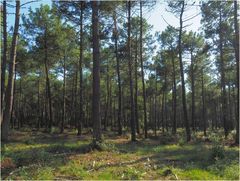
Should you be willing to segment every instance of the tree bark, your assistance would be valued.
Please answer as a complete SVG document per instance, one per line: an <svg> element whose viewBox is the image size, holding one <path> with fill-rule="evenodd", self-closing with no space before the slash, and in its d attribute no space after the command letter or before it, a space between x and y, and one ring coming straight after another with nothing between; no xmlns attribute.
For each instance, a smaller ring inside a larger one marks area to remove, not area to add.
<svg viewBox="0 0 240 181"><path fill-rule="evenodd" d="M38 84L38 116L37 120L38 120L37 128L40 129L41 114L41 110L40 99L40 75L39 73Z"/></svg>
<svg viewBox="0 0 240 181"><path fill-rule="evenodd" d="M118 85L118 134L121 135L122 135L122 92L121 83L120 68L120 64L118 56L118 31L117 27L116 12L114 11L113 19L114 23L114 42L115 50L115 54L117 65L117 69Z"/></svg>
<svg viewBox="0 0 240 181"><path fill-rule="evenodd" d="M134 104L133 88L132 71L131 51L131 19L131 1L129 0L128 3L128 35L127 47L128 51L128 61L129 77L129 81L130 95L131 113L130 126L131 124L131 139L132 141L136 141L135 124Z"/></svg>
<svg viewBox="0 0 240 181"><path fill-rule="evenodd" d="M237 72L236 70L236 76L237 82L236 80L237 94L237 104L236 119L237 123L236 128L236 132L235 143L238 144L239 144L239 26L238 19L237 8L238 10L237 0L235 0L234 3L234 21L235 37L235 54Z"/></svg>
<svg viewBox="0 0 240 181"><path fill-rule="evenodd" d="M99 12L99 1L92 1L92 19L93 47L93 80L92 109L93 130L93 143L101 142L102 141L101 134L101 129L100 110L100 62L99 57L100 59L99 44L99 18L98 20Z"/></svg>
<svg viewBox="0 0 240 181"><path fill-rule="evenodd" d="M202 94L202 114L203 124L204 136L207 136L206 131L206 125L207 127L206 122L206 117L205 102L205 95L204 84L204 80L203 67L201 71L201 75L202 81L201 79Z"/></svg>
<svg viewBox="0 0 240 181"><path fill-rule="evenodd" d="M157 90L158 92L157 87L157 68L155 68L155 84L154 99L154 133L156 137L157 135Z"/></svg>
<svg viewBox="0 0 240 181"><path fill-rule="evenodd" d="M51 132L53 120L52 108L52 104L51 91L49 75L48 60L48 53L47 36L47 28L45 29L44 38L44 62L46 78L46 85L48 101L49 117L48 128L48 132Z"/></svg>
<svg viewBox="0 0 240 181"><path fill-rule="evenodd" d="M220 9L220 14L219 25L220 29L219 33L220 43L219 41L220 57L220 61L221 79L221 94L222 99L221 101L222 105L223 121L224 130L225 138L227 138L228 134L228 128L227 111L227 103L225 83L225 67L223 51L223 37L222 30L223 32L222 25L222 9Z"/></svg>
<svg viewBox="0 0 240 181"><path fill-rule="evenodd" d="M163 91L162 98L162 113L161 117L162 129L163 134L165 132L164 125L164 114L165 100L165 91L164 89L163 89L162 93Z"/></svg>
<svg viewBox="0 0 240 181"><path fill-rule="evenodd" d="M191 68L191 82L192 98L192 130L195 131L195 83L194 70L193 55L193 51L191 48L190 52L191 56L191 66L190 64Z"/></svg>
<svg viewBox="0 0 240 181"><path fill-rule="evenodd" d="M109 78L109 62L107 62L107 78L106 82L107 86L107 92L105 104L105 108L104 123L104 128L103 128L106 132L107 128L107 121L109 117L109 112L112 109L110 105L109 107L110 103L110 93ZM111 116L113 115L110 115L110 117ZM110 107L110 110L109 109Z"/></svg>
<svg viewBox="0 0 240 181"><path fill-rule="evenodd" d="M15 22L13 35L12 42L10 55L9 70L8 79L8 83L6 93L6 107L5 109L3 121L1 127L1 137L2 141L7 141L8 139L8 135L9 125L12 109L13 101L14 77L15 69L16 55L18 36L19 23L20 15L20 1L16 1L16 2Z"/></svg>
<svg viewBox="0 0 240 181"><path fill-rule="evenodd" d="M82 71L83 57L83 12L84 8L83 5L83 1L81 1L80 4L81 8L80 21L80 51L79 68L79 113L78 130L78 135L81 135L82 131L83 117L83 75Z"/></svg>
<svg viewBox="0 0 240 181"><path fill-rule="evenodd" d="M140 133L139 127L138 112L138 59L137 61L138 57L138 40L136 35L136 42L135 47L136 45L135 56L135 67L134 65L135 71L135 96L134 94L135 98L134 96L135 102L135 114L136 130L139 135Z"/></svg>
<svg viewBox="0 0 240 181"><path fill-rule="evenodd" d="M2 125L3 117L3 104L5 88L5 75L6 69L7 53L7 14L6 1L3 1L3 12L2 16L3 20L3 51L1 67L1 107L0 111L1 115L0 114L1 123Z"/></svg>
<svg viewBox="0 0 240 181"><path fill-rule="evenodd" d="M146 99L146 94L145 87L144 76L143 59L143 44L142 40L143 26L142 9L142 1L140 1L140 55L141 71L142 84L143 98L144 114L144 135L146 139L148 136L147 130L148 130L147 120L147 116Z"/></svg>
<svg viewBox="0 0 240 181"><path fill-rule="evenodd" d="M182 55L182 34L183 22L182 17L183 19L183 14L185 6L185 1L181 1L182 6L180 16L180 20L179 37L178 43L179 51L179 56L180 70L181 74L182 92L182 101L184 117L185 128L186 130L187 141L190 141L191 139L191 135L189 125L187 110L186 98L185 87L184 72L183 68Z"/></svg>
<svg viewBox="0 0 240 181"><path fill-rule="evenodd" d="M177 104L176 95L176 79L175 68L174 55L173 57L174 53L172 49L172 54L171 58L172 62L173 76L173 90L172 94L173 106L173 122L172 133L175 134L176 134L176 108Z"/></svg>
<svg viewBox="0 0 240 181"><path fill-rule="evenodd" d="M66 50L64 53L63 72L63 105L62 110L63 108L62 112L63 111L62 115L61 128L61 133L65 132L64 131L64 124L66 116L66 94L65 96L66 92Z"/></svg>

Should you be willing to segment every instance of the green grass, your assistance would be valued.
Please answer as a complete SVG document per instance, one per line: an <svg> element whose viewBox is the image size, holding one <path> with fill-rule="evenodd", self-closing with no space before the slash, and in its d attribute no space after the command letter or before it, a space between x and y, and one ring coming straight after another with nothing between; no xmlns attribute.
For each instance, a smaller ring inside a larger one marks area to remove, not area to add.
<svg viewBox="0 0 240 181"><path fill-rule="evenodd" d="M159 139L165 139L168 135L166 134L154 140L148 139L139 141L135 143L130 142L128 137L113 137L105 136L105 143L102 144L103 151L90 151L88 148L91 141L91 135L86 135L78 138L74 133L68 132L62 135L58 134L47 134L39 132L34 134L28 130L21 133L21 140L18 135L14 141L15 136L9 143L2 145L2 151L1 162L4 167L2 170L2 178L16 180L26 179L39 180L67 179L70 180L82 179L95 180L134 180L144 179L148 180L157 179L168 179L213 180L221 179L232 180L239 180L239 165L238 156L239 148L237 147L221 146L222 142L222 136L218 137L218 133L210 135L209 139L214 141L206 143L202 137L202 133L195 133L193 142L189 143L184 142L182 137L185 134L181 131L175 138L168 138L164 141ZM212 155L224 154L224 157L217 157ZM223 150L219 153L218 146ZM217 138L218 144L215 143Z"/></svg>

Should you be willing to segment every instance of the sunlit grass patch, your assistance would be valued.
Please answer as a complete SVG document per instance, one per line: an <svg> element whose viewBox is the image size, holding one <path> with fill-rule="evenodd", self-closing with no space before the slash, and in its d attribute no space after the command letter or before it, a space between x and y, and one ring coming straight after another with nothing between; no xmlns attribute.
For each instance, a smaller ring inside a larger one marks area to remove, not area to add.
<svg viewBox="0 0 240 181"><path fill-rule="evenodd" d="M42 168L38 168L36 174L34 176L34 180L53 180L54 178L54 173L53 175L54 169L51 167L44 167Z"/></svg>
<svg viewBox="0 0 240 181"><path fill-rule="evenodd" d="M59 167L59 171L60 175L65 175L76 178L77 179L83 179L87 177L88 175L88 173L84 168L80 162L72 161L71 161L66 164L66 165Z"/></svg>
<svg viewBox="0 0 240 181"><path fill-rule="evenodd" d="M221 177L210 172L202 169L196 168L190 169L184 170L186 169L180 169L178 168L173 170L176 175L177 175L178 179L182 179L182 180L186 179L195 180L214 180L221 179Z"/></svg>

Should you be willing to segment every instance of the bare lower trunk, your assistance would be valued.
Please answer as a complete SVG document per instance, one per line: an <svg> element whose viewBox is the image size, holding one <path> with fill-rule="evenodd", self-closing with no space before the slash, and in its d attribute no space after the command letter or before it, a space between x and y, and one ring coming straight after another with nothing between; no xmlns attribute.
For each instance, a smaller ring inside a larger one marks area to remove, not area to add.
<svg viewBox="0 0 240 181"><path fill-rule="evenodd" d="M61 129L61 133L65 132L64 131L64 124L66 116L66 98L65 94L66 90L66 54L65 56L66 52L66 50L64 56L63 71L63 105L62 116Z"/></svg>
<svg viewBox="0 0 240 181"><path fill-rule="evenodd" d="M45 30L44 45L44 52L45 50L44 55L45 53L44 62L45 67L46 81L46 88L48 100L49 117L48 126L47 125L48 129L48 132L51 132L53 120L52 109L52 101L51 94L50 81L49 77L48 60L48 54L47 37L47 30Z"/></svg>
<svg viewBox="0 0 240 181"><path fill-rule="evenodd" d="M115 50L115 54L117 65L117 69L118 85L118 134L121 135L122 133L122 93L120 72L120 65L118 55L118 33L116 17L116 12L114 12L113 21L114 19L114 42Z"/></svg>
<svg viewBox="0 0 240 181"><path fill-rule="evenodd" d="M193 50L191 50L190 54L191 52L191 81L192 97L192 129L194 132L195 128L195 85L194 70L193 57L192 53L193 55Z"/></svg>
<svg viewBox="0 0 240 181"><path fill-rule="evenodd" d="M239 27L237 11L238 7L237 6L237 0L235 0L234 3L234 21L235 37L235 54L237 72L236 70L236 76L237 82L236 80L237 94L237 101L236 122L237 122L236 129L236 134L235 141L238 145L239 143Z"/></svg>
<svg viewBox="0 0 240 181"><path fill-rule="evenodd" d="M135 47L136 45L135 56L135 68L134 66L135 70L135 96L134 94L135 98L134 96L135 102L135 118L136 126L136 130L139 135L140 132L139 127L138 112L138 59L137 61L138 57L138 40L136 35L136 42Z"/></svg>
<svg viewBox="0 0 240 181"><path fill-rule="evenodd" d="M3 52L1 66L1 100L0 107L1 105L0 112L1 110L0 115L1 113L0 117L1 123L2 125L3 115L3 104L5 88L5 75L6 69L7 53L7 14L6 1L3 1L3 16L2 14L3 22Z"/></svg>
<svg viewBox="0 0 240 181"><path fill-rule="evenodd" d="M20 11L20 1L16 1L16 7L15 20L14 31L12 41L11 49L9 66L8 83L6 93L6 104L3 121L1 127L1 137L2 141L7 141L8 139L8 132L10 119L12 110L13 100L14 79L15 67L16 55L18 36L19 23Z"/></svg>
<svg viewBox="0 0 240 181"><path fill-rule="evenodd" d="M99 12L99 1L92 1L92 23L93 43L93 85L92 104L92 110L93 130L93 141L94 143L103 141L102 140L101 135L101 129L100 110L100 62L99 57L100 59L99 44L99 18L98 20Z"/></svg>
<svg viewBox="0 0 240 181"><path fill-rule="evenodd" d="M179 51L179 56L180 70L181 74L182 92L182 102L183 108L184 122L186 131L187 141L190 141L191 139L191 135L189 126L187 110L185 87L184 71L182 59L182 34L183 20L182 20L185 4L185 2L183 1L181 1L182 7L180 16L180 20L179 37L178 43Z"/></svg>
<svg viewBox="0 0 240 181"><path fill-rule="evenodd" d="M140 1L140 55L141 71L142 84L143 98L144 114L144 134L146 139L148 136L147 132L148 128L147 121L147 116L146 99L146 95L145 86L144 77L143 60L143 45L142 38L143 26L142 9L142 1Z"/></svg>
<svg viewBox="0 0 240 181"><path fill-rule="evenodd" d="M129 78L129 83L130 95L131 113L131 118L130 122L131 128L131 139L132 141L136 141L135 128L135 122L134 105L134 101L133 88L132 73L132 69L131 52L131 20L131 1L128 1L128 44L127 42L128 48L128 60Z"/></svg>
<svg viewBox="0 0 240 181"><path fill-rule="evenodd" d="M203 75L204 77L203 71L203 67L202 69L201 75L202 79L201 83L202 85L201 84L202 88L202 114L203 124L204 136L207 136L206 131L206 125L207 127L206 122L206 117L205 102L205 96L204 83L204 79Z"/></svg>
<svg viewBox="0 0 240 181"><path fill-rule="evenodd" d="M173 50L172 52L172 60L173 76L173 89L172 93L173 107L173 122L172 133L175 134L176 134L176 106L177 108L176 101L177 103L176 98L176 81L175 68L175 64L173 54Z"/></svg>
<svg viewBox="0 0 240 181"><path fill-rule="evenodd" d="M78 129L78 135L81 135L82 130L83 118L83 78L82 71L83 55L83 3L82 1L80 2L81 6L80 23L80 51L79 68L79 85L80 83L79 88L79 112Z"/></svg>
<svg viewBox="0 0 240 181"><path fill-rule="evenodd" d="M227 103L225 83L225 65L223 51L223 45L222 24L222 10L220 10L220 22L219 20L220 29L219 34L220 42L219 46L220 50L220 61L221 77L221 90L222 96L221 94L222 99L221 102L222 100L223 118L223 123L225 138L227 138L228 134L228 129L227 112Z"/></svg>

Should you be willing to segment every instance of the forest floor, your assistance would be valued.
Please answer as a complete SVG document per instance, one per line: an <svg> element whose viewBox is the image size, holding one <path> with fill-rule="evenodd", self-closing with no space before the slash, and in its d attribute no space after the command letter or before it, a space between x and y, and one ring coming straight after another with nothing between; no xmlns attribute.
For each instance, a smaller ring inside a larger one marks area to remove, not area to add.
<svg viewBox="0 0 240 181"><path fill-rule="evenodd" d="M81 179L92 180L120 180L124 179L131 180L143 179L148 180L159 179L177 179L181 180L185 179L195 180L199 179L204 180L219 180L224 179L235 180L239 179L239 146L231 146L233 139L231 134L228 140L224 140L221 136L217 136L223 133L211 133L208 139L204 138L201 132L194 135L193 140L189 143L185 143L183 137L183 131L173 138L170 133L161 134L157 138L152 136L148 139L138 138L137 142L131 143L129 135L121 136L117 136L109 131L104 134L104 142L103 147L105 147L104 151L88 150L91 139L91 133L76 136L76 132L67 130L64 134L59 134L55 133L49 134L25 129L20 131L12 131L9 143L1 145L1 173L2 179L25 180L77 180ZM216 136L221 143L214 141Z"/></svg>

